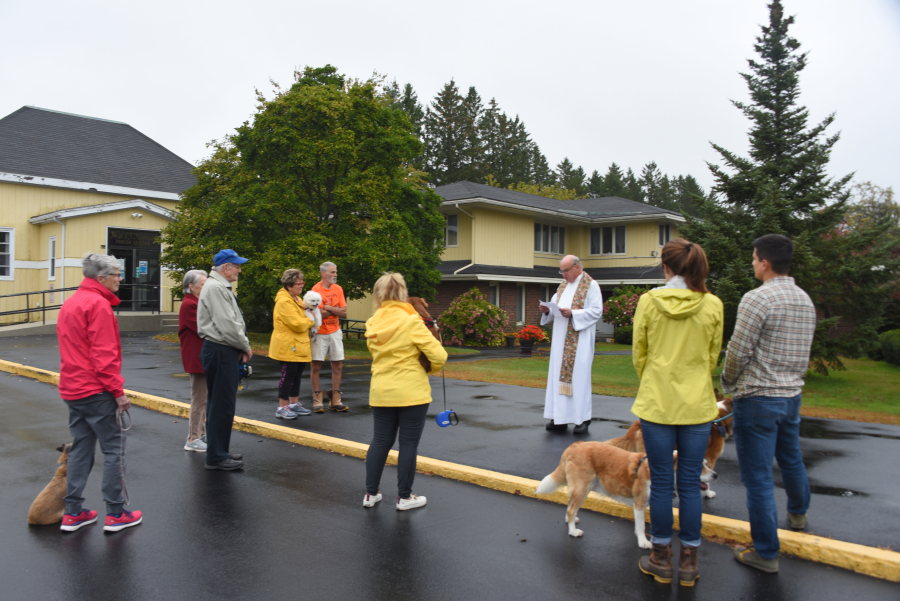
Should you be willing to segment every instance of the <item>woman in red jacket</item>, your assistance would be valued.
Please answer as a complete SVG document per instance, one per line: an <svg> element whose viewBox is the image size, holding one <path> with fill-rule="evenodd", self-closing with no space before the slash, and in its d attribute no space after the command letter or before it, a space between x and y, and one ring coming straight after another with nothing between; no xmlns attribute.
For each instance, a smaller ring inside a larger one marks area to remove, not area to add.
<svg viewBox="0 0 900 601"><path fill-rule="evenodd" d="M207 393L206 377L200 359L200 354L204 341L199 337L197 329L197 311L200 292L208 277L207 271L199 270L189 270L183 278L183 288L184 296L179 314L179 326L178 335L180 340L182 361L186 373L190 374L191 388L191 402L189 424L189 435L184 449L190 451L206 452L205 432Z"/></svg>

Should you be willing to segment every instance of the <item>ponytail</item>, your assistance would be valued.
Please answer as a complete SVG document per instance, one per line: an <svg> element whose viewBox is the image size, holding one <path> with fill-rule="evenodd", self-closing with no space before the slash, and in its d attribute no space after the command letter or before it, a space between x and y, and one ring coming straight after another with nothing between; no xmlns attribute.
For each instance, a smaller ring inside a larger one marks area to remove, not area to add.
<svg viewBox="0 0 900 601"><path fill-rule="evenodd" d="M675 238L666 243L661 253L661 261L674 275L682 276L690 289L697 292L710 293L705 282L709 274L709 264L706 254L700 245L681 238Z"/></svg>

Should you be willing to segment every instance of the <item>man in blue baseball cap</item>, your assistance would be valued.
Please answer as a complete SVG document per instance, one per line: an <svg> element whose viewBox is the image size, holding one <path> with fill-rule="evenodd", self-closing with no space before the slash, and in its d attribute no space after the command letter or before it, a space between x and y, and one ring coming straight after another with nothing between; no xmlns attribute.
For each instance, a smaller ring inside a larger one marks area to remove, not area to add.
<svg viewBox="0 0 900 601"><path fill-rule="evenodd" d="M241 272L241 267L248 259L240 257L232 248L218 251L214 258L214 267L200 293L197 313L198 335L204 340L201 352L201 362L206 375L208 393L207 410L207 446L206 469L217 470L235 470L243 467L242 455L229 453L230 439L235 411L240 364L251 359L252 353L244 320L232 289L232 284Z"/></svg>

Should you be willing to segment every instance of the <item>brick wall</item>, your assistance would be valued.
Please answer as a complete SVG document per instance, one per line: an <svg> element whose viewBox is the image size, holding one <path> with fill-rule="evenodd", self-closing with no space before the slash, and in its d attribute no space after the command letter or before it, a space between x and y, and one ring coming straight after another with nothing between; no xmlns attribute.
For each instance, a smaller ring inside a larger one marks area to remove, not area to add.
<svg viewBox="0 0 900 601"><path fill-rule="evenodd" d="M455 298L477 286L487 297L489 293L489 282L463 281L441 282L436 291L436 302L430 305L430 312L435 319L446 309ZM515 327L517 287L516 282L498 282L499 306L508 313L509 319L507 326L510 330ZM525 284L525 323L536 325L540 323L540 312L538 303L541 297L542 286L538 284ZM551 296L555 291L555 287L551 287Z"/></svg>

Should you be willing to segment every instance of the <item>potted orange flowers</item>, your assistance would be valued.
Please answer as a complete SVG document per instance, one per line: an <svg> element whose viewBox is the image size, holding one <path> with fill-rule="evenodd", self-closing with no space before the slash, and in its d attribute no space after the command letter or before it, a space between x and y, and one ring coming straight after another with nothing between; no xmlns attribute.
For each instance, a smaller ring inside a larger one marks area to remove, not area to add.
<svg viewBox="0 0 900 601"><path fill-rule="evenodd" d="M547 338L543 330L539 327L535 325L529 325L524 327L517 332L516 336L522 349L522 353L527 354L531 354L535 343L546 341Z"/></svg>

